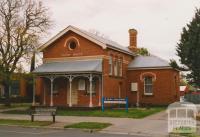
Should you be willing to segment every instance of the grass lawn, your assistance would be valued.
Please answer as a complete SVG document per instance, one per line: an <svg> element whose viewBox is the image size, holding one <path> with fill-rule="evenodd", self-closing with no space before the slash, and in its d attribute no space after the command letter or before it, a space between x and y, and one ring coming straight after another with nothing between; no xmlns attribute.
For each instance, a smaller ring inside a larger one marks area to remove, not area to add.
<svg viewBox="0 0 200 137"><path fill-rule="evenodd" d="M129 118L143 118L150 115L157 113L166 109L165 107L153 107L151 108L130 108L128 113L123 109L108 109L103 112L100 110L86 110L88 111L80 110L59 110L57 111L57 115L62 116L86 116L103 117L112 117ZM10 111L3 112L1 113L12 114L28 114L28 111L24 110L12 110Z"/></svg>
<svg viewBox="0 0 200 137"><path fill-rule="evenodd" d="M44 121L38 121L32 122L29 120L16 120L4 119L0 119L0 125L10 125L25 126L29 127L32 126L41 126L39 127L43 126L47 126L51 124L52 124L52 122Z"/></svg>
<svg viewBox="0 0 200 137"><path fill-rule="evenodd" d="M81 123L76 123L71 125L67 125L63 127L66 128L72 128L87 129L95 129L100 130L105 128L111 125L110 123L106 123L92 122L79 122Z"/></svg>
<svg viewBox="0 0 200 137"><path fill-rule="evenodd" d="M10 107L3 105L5 104L0 104L0 109L6 109L13 108L22 107L27 108L31 106L31 103L14 103L12 104L10 105L12 106L8 106Z"/></svg>
<svg viewBox="0 0 200 137"><path fill-rule="evenodd" d="M112 117L129 118L143 118L150 115L154 114L161 111L165 109L165 108L160 107L158 108L148 108L150 109L142 108L135 108L129 109L129 111L127 112L123 109L115 109L111 110L111 109L106 110L103 112L100 110L83 111L72 111L62 110L58 111L58 115L65 116L87 116L104 117Z"/></svg>
<svg viewBox="0 0 200 137"><path fill-rule="evenodd" d="M170 137L200 137L200 135L192 134L170 134Z"/></svg>

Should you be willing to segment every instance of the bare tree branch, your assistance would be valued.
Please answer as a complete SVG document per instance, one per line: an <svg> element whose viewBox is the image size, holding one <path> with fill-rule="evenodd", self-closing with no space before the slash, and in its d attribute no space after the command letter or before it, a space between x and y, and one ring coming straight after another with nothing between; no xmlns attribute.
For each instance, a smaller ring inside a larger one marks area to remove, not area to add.
<svg viewBox="0 0 200 137"><path fill-rule="evenodd" d="M20 59L25 58L26 58L34 51L38 48L38 44L40 36L45 33L48 28L50 27L51 23L48 11L48 9L43 6L41 1L35 0L1 0L0 3L0 66L3 66L4 71L6 71L10 73L13 73L17 68Z"/></svg>

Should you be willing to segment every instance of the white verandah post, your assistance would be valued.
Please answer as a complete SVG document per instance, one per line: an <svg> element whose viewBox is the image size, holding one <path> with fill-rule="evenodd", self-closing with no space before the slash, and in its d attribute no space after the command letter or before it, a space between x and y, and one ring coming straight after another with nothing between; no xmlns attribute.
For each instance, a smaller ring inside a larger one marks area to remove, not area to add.
<svg viewBox="0 0 200 137"><path fill-rule="evenodd" d="M99 102L98 106L101 106L101 102L102 94L102 81L100 77L99 78Z"/></svg>
<svg viewBox="0 0 200 137"><path fill-rule="evenodd" d="M90 98L89 107L93 107L92 98L92 82L93 78L91 73L89 77L90 85Z"/></svg>
<svg viewBox="0 0 200 137"><path fill-rule="evenodd" d="M53 100L53 84L54 78L52 77L50 78L51 84L51 91L50 102L50 106L53 106L54 105Z"/></svg>
<svg viewBox="0 0 200 137"><path fill-rule="evenodd" d="M69 91L70 89L69 94L69 107L72 107L72 80L73 80L71 75L70 74L69 81Z"/></svg>

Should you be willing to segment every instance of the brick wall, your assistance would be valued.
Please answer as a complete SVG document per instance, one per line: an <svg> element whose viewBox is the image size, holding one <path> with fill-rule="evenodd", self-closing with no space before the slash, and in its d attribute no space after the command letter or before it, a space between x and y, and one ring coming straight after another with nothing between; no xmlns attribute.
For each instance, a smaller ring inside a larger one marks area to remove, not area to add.
<svg viewBox="0 0 200 137"><path fill-rule="evenodd" d="M136 103L136 93L130 91L130 82L138 82L140 95L140 102L143 104L150 104L161 105L168 104L177 100L179 100L179 88L178 81L179 77L178 72L171 69L167 70L143 70L127 71L128 64L134 59L128 55L108 48L104 49L96 44L86 39L75 33L70 31L66 34L60 38L47 48L43 51L44 59L64 59L73 57L77 57L77 59L82 59L87 56L90 56L90 58L95 58L99 55L102 55L103 59L103 65L102 63L103 69L102 73L103 83L103 93L104 97L117 97L115 98L121 97L123 98L127 96L129 97L129 101L132 105ZM156 80L154 83L154 94L151 96L145 96L143 93L143 83L140 79L140 75L146 72L151 72L156 74ZM123 58L123 77L115 76L109 76L109 56L112 55L114 59ZM69 91L63 89L60 95L54 98L54 104L63 105L67 105L67 92ZM85 93L81 91L78 91L78 104L81 106L88 106L89 102L89 95L85 95ZM76 49L70 50L66 45L66 39L74 38L78 39L79 45ZM43 89L44 83L37 79L37 91L42 97L43 93ZM94 106L98 105L99 99L99 92L93 97L93 102ZM47 95L46 99L49 104L49 95ZM177 77L177 81L175 83L175 76Z"/></svg>
<svg viewBox="0 0 200 137"><path fill-rule="evenodd" d="M155 70L132 70L127 72L128 76L128 79L127 84L128 90L129 102L134 105L136 104L137 96L137 92L135 92L131 91L131 84L133 81L133 83L137 82L138 84L139 99L140 104L147 105L145 104L160 105L167 105L176 101L179 101L179 75L178 71L171 69L159 69ZM153 95L144 95L144 83L142 79L141 81L141 75L145 73L147 74L147 72L150 73L155 74L156 78L156 79L153 83Z"/></svg>

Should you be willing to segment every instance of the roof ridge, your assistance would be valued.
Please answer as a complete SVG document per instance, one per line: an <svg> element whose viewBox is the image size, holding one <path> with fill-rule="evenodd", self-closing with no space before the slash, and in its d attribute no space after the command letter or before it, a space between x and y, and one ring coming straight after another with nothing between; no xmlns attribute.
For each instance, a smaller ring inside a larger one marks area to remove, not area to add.
<svg viewBox="0 0 200 137"><path fill-rule="evenodd" d="M97 36L93 34L83 29L78 28L71 25L69 26L75 29L80 31L86 35L92 37L86 33L88 33L92 34L92 35ZM102 43L103 43L103 42L97 39L96 40L98 41ZM105 42L104 44L106 44Z"/></svg>
<svg viewBox="0 0 200 137"><path fill-rule="evenodd" d="M80 28L74 27L74 26L71 27L75 28L83 32L83 33L87 35L89 34L92 35L92 36L100 38L100 39L103 39L107 41L110 41L110 42L116 43L119 46L126 48L128 47L122 46L122 45L115 41L104 37L102 37L94 34L88 31ZM87 33L89 33L87 34ZM96 40L97 40L97 39ZM99 41L99 40L98 40ZM101 41L100 42L101 42ZM105 44L106 44L106 43Z"/></svg>
<svg viewBox="0 0 200 137"><path fill-rule="evenodd" d="M90 37L91 37L96 40L100 42L113 47L118 49L123 50L127 52L129 52L133 54L132 51L129 51L128 47L123 46L117 42L110 39L105 38L94 34L84 29L76 27L77 26L70 25L67 27L71 27L81 32ZM105 42L100 41L102 40L107 41L107 42L111 42L111 43L109 44ZM118 46L114 46L113 44L110 44L112 43L113 43L117 45ZM100 40L98 39L102 39Z"/></svg>

